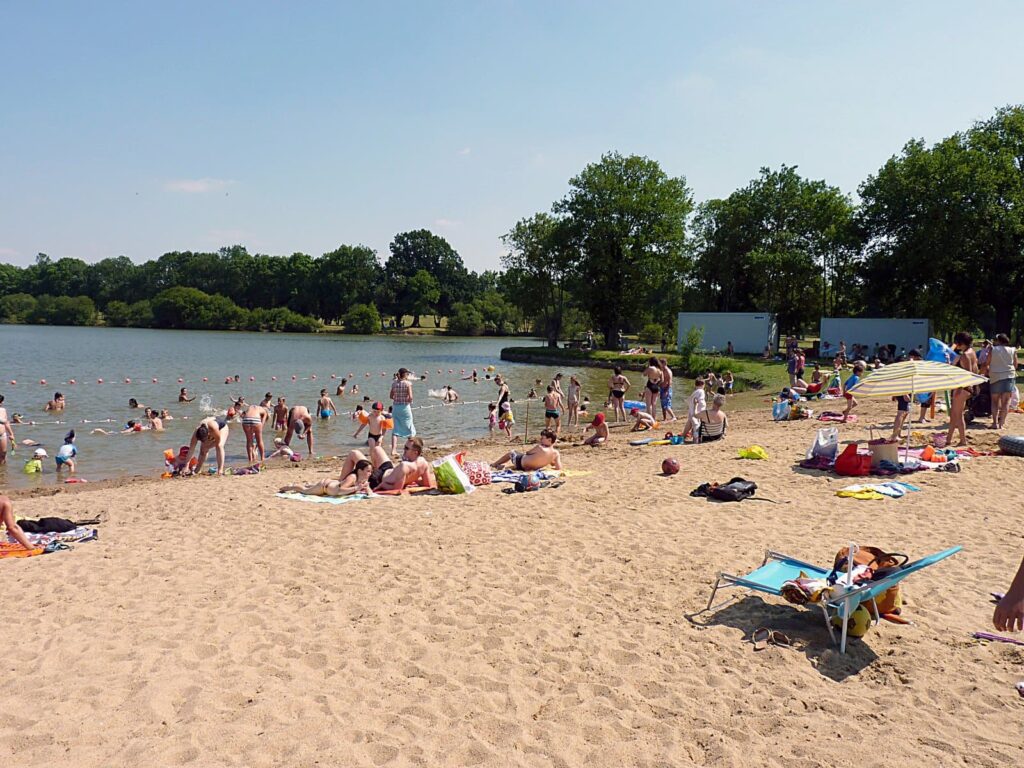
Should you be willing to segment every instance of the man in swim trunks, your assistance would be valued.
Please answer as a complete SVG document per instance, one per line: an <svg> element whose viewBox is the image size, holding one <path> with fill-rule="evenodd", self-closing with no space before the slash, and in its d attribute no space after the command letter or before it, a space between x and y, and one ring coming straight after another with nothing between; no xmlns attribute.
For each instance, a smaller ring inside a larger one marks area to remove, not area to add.
<svg viewBox="0 0 1024 768"><path fill-rule="evenodd" d="M320 397L317 406L317 411L320 418L325 420L331 418L336 412L336 406L328 395L326 389L322 389L320 392Z"/></svg>
<svg viewBox="0 0 1024 768"><path fill-rule="evenodd" d="M445 404L453 404L461 399L459 395L450 385L446 385L444 394L442 399Z"/></svg>
<svg viewBox="0 0 1024 768"><path fill-rule="evenodd" d="M631 385L629 381L622 373L621 367L616 366L609 382L610 399L614 409L615 422L626 421L626 416L624 402L625 396Z"/></svg>
<svg viewBox="0 0 1024 768"><path fill-rule="evenodd" d="M563 409L561 396L552 384L547 386L547 393L543 399L545 407L545 427L549 429L553 428L553 433L558 434L560 426L561 413Z"/></svg>
<svg viewBox="0 0 1024 768"><path fill-rule="evenodd" d="M286 419L287 425L287 431L285 437L285 445L290 446L291 439L294 433L300 438L305 437L307 444L309 456L313 457L313 451L312 418L307 408L303 406L294 406L288 410Z"/></svg>
<svg viewBox="0 0 1024 768"><path fill-rule="evenodd" d="M342 467L341 476L345 477L353 471L358 462L368 460L372 463L374 469L369 478L369 487L375 491L398 490L415 485L431 488L436 487L436 482L431 464L422 456L423 442L418 436L405 439L401 460L395 465L381 446L371 447L369 458L357 450L350 451Z"/></svg>
<svg viewBox="0 0 1024 768"><path fill-rule="evenodd" d="M656 411L663 375L658 358L652 357L648 360L648 365L644 372L646 380L644 395L644 401L647 407L647 411L653 415Z"/></svg>
<svg viewBox="0 0 1024 768"><path fill-rule="evenodd" d="M672 392L673 374L668 364L667 358L659 358L659 366L662 373L662 379L659 386L660 401L663 421L674 421L676 417L672 408Z"/></svg>
<svg viewBox="0 0 1024 768"><path fill-rule="evenodd" d="M224 448L230 432L226 421L234 417L234 409L229 409L227 413L227 419L219 419L212 417L207 417L200 422L192 436L186 457L182 463L185 468L181 474L186 475L192 474L196 471L201 471L211 448L215 450L217 466L216 475L223 475L225 454ZM190 462L198 444L199 448L198 460L195 471L190 466Z"/></svg>
<svg viewBox="0 0 1024 768"><path fill-rule="evenodd" d="M541 430L538 443L528 451L524 452L511 451L490 465L494 468L501 469L510 462L517 471L534 471L550 466L557 470L562 470L559 451L553 447L557 439L557 435L549 429Z"/></svg>

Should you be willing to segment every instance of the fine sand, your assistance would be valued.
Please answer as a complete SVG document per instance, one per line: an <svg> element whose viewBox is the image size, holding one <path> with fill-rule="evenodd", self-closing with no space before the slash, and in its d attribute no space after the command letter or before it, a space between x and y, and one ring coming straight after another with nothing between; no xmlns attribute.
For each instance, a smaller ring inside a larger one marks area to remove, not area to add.
<svg viewBox="0 0 1024 768"><path fill-rule="evenodd" d="M1007 766L1024 760L1023 705L1013 686L1024 674L1024 647L978 644L969 633L991 628L990 591L1004 591L1024 551L1024 459L991 456L966 463L962 474L923 472L910 478L924 490L900 500L864 501L836 498L833 490L853 482L796 468L819 422L771 423L762 409L733 414L727 440L698 447L632 448L623 429L602 449L563 447L566 466L593 473L535 493L506 495L495 485L463 497L413 496L330 506L276 499L277 486L338 471L339 462L286 466L256 476L135 482L14 496L19 515L103 518L100 539L54 555L0 562L4 604L0 634L5 679L0 693L0 766L609 766ZM920 556L960 543L965 551L905 581L907 627L883 622L841 656L831 645L819 613L758 597L741 598L715 613L687 617L704 606L718 570L741 573L758 565L766 546L824 565L850 540ZM763 500L723 505L687 495L699 483L738 475L757 481ZM842 439L867 438L867 423L890 423L891 402L867 402L858 424L840 426ZM754 651L749 635L761 625L786 632L800 647ZM768 461L739 461L737 448L757 443L769 450ZM470 456L492 459L504 449L495 444L471 446ZM660 477L661 459L678 457L680 475ZM971 431L974 446L995 447L995 433ZM1010 433L1024 433L1024 416L1012 415Z"/></svg>

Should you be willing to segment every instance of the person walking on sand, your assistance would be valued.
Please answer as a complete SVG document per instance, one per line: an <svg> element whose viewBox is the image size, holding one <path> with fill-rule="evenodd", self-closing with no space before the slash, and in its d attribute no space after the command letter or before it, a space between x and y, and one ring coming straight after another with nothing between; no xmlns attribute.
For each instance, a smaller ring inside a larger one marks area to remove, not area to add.
<svg viewBox="0 0 1024 768"><path fill-rule="evenodd" d="M501 469L510 462L516 471L533 471L545 468L550 465L556 470L562 470L559 451L553 447L558 437L550 430L546 429L541 431L538 443L526 452L510 451L491 464L492 468Z"/></svg>
<svg viewBox="0 0 1024 768"><path fill-rule="evenodd" d="M1010 344L1007 334L1000 333L995 336L995 344L990 348L988 362L988 374L990 381L990 390L992 402L992 428L999 430L1004 428L1015 383L1018 360L1017 349Z"/></svg>
<svg viewBox="0 0 1024 768"><path fill-rule="evenodd" d="M658 358L651 357L648 362L648 366L644 371L644 375L647 380L645 386L644 399L648 412L653 415L656 414L656 406L660 392L660 388L663 377L663 375Z"/></svg>
<svg viewBox="0 0 1024 768"><path fill-rule="evenodd" d="M672 407L672 399L673 393L672 388L673 378L673 374L668 364L667 358L659 358L659 366L662 373L662 379L659 386L660 404L662 412L662 421L675 421L676 417Z"/></svg>
<svg viewBox="0 0 1024 768"><path fill-rule="evenodd" d="M398 370L397 375L391 386L390 393L390 398L393 404L392 417L394 422L391 441L391 455L397 455L397 444L399 439L406 440L416 436L416 429L413 421L412 406L414 400L412 384L409 380L409 370L403 367Z"/></svg>
<svg viewBox="0 0 1024 768"><path fill-rule="evenodd" d="M614 412L614 417L615 423L626 422L625 401L625 397L631 385L627 377L623 375L621 367L616 366L609 381L610 397Z"/></svg>

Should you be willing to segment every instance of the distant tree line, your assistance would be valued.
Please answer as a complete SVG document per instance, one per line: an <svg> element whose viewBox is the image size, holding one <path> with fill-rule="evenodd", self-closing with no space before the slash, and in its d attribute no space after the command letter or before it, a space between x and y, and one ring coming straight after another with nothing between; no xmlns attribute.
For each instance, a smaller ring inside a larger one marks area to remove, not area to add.
<svg viewBox="0 0 1024 768"><path fill-rule="evenodd" d="M819 316L930 317L940 333L966 329L990 335L999 330L1018 336L1024 325L1024 107L1012 106L932 146L913 139L859 186L857 201L825 181L803 178L796 167L762 168L756 178L727 197L696 204L684 177L669 177L654 159L609 153L570 180L568 193L548 210L519 220L503 238L502 271L471 272L447 240L425 229L396 234L384 263L370 247L344 245L319 257L252 255L239 245L212 253L172 252L138 266L124 256L89 264L68 257L53 261L42 253L29 268L0 265L0 321L120 325L145 327L316 330L324 323L343 325L348 332L369 333L430 316L456 334L533 332L553 343L593 328L606 347L616 346L620 333L639 332L648 343L673 335L677 311L767 311L777 313L783 332L816 331Z"/></svg>

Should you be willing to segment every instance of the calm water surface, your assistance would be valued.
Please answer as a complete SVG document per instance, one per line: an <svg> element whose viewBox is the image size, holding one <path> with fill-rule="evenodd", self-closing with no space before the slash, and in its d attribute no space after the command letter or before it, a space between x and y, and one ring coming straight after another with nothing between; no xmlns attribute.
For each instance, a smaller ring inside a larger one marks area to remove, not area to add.
<svg viewBox="0 0 1024 768"><path fill-rule="evenodd" d="M163 472L163 450L187 444L197 419L212 411L222 411L239 395L257 404L267 392L313 409L321 387L327 389L344 415L314 429L317 455L338 455L359 443L351 437L357 425L346 415L364 395L389 403L387 397L393 372L403 366L429 378L414 383L416 429L430 444L487 433L487 402L493 399L497 387L483 378L489 365L506 375L514 398L522 400L537 377L547 384L555 369L499 361L502 346L541 343L526 340L431 337L369 337L0 325L0 389L9 415L16 413L37 424L14 425L17 449L0 468L0 488L48 485L57 482L52 459L68 428L76 429L79 454L78 476L91 480ZM91 433L92 428L119 429L142 413L127 407L130 396L147 406L169 409L174 419L165 423L165 432L105 436ZM19 443L27 438L41 442L49 454L42 476L25 474L21 469L33 450ZM585 393L600 404L606 395L607 371L580 371ZM227 465L242 465L245 449L240 427L230 430ZM440 389L450 383L468 404L444 408L427 391ZM67 408L60 416L44 412L44 406L58 389L66 396ZM361 387L359 397L333 395L342 376ZM539 403L530 406L532 435L540 428ZM191 404L176 403L181 385L198 398ZM516 406L517 429L521 432L525 419L525 402ZM479 372L479 383L460 380L475 368ZM241 383L224 384L225 378L238 374ZM268 428L264 440L270 445L273 435Z"/></svg>

